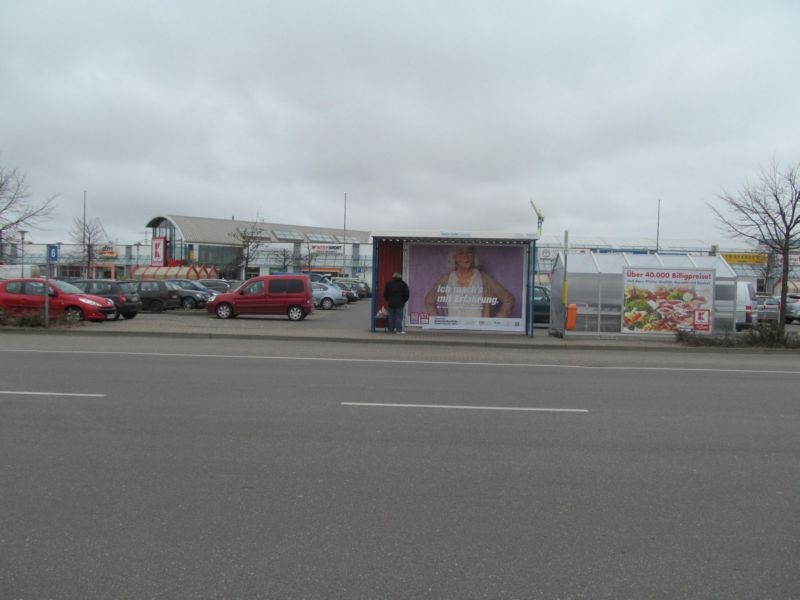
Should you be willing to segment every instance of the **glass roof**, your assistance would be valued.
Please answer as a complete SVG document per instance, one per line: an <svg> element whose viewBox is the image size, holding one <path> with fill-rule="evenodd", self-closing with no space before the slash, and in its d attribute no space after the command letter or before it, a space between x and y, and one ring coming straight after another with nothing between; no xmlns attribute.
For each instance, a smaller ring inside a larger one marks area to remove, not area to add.
<svg viewBox="0 0 800 600"><path fill-rule="evenodd" d="M328 234L312 233L307 233L306 235L310 242L334 243L336 241L333 236Z"/></svg>
<svg viewBox="0 0 800 600"><path fill-rule="evenodd" d="M716 278L736 278L736 272L719 256L690 255L686 254L647 254L613 253L570 253L567 259L567 266L569 274L585 273L589 274L606 273L620 275L625 267L650 268L664 267L669 268L704 269L714 269ZM559 254L558 262L563 266L563 254Z"/></svg>
<svg viewBox="0 0 800 600"><path fill-rule="evenodd" d="M356 238L351 236L347 236L337 235L336 237L338 241L342 243L359 244L360 240Z"/></svg>
<svg viewBox="0 0 800 600"><path fill-rule="evenodd" d="M297 231L285 230L273 230L272 232L276 239L280 240L295 241L305 241L304 237L301 233Z"/></svg>

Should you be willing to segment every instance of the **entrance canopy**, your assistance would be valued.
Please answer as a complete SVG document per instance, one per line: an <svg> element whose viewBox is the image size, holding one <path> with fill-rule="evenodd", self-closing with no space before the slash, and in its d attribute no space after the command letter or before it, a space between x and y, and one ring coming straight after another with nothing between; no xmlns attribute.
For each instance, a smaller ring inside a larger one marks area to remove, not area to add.
<svg viewBox="0 0 800 600"><path fill-rule="evenodd" d="M151 266L135 267L131 272L131 277L135 279L189 279L193 280L204 279L214 279L218 278L218 272L215 266L207 267L204 265L197 266L193 265L178 265L176 266Z"/></svg>

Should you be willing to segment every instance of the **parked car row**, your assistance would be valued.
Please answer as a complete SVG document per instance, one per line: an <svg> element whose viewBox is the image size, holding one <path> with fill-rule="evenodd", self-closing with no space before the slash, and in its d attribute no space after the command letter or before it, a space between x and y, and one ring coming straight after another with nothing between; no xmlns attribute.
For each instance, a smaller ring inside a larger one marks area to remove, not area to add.
<svg viewBox="0 0 800 600"><path fill-rule="evenodd" d="M356 278L352 278L332 277L332 282L337 284L342 283L348 284L354 288L359 298L370 297L372 296L371 288L367 282Z"/></svg>
<svg viewBox="0 0 800 600"><path fill-rule="evenodd" d="M736 331L750 328L758 323L777 322L779 318L781 305L780 297L775 295L756 294L754 284L747 282L737 282L736 319ZM796 321L800 321L800 294L791 292L787 294L785 313L785 323L790 324Z"/></svg>
<svg viewBox="0 0 800 600"><path fill-rule="evenodd" d="M780 312L780 301L779 297L768 295L758 295L756 298L754 322L765 323L770 322L777 323Z"/></svg>
<svg viewBox="0 0 800 600"><path fill-rule="evenodd" d="M63 318L68 321L80 321L84 320L103 321L117 314L117 310L113 301L107 298L84 293L81 289L69 283L57 279L46 280L39 278L19 278L0 281L0 312L11 317L21 317L34 314L43 314L46 301L49 318Z"/></svg>
<svg viewBox="0 0 800 600"><path fill-rule="evenodd" d="M76 287L84 293L112 300L115 306L114 320L118 319L122 316L127 319L134 319L142 308L142 303L137 283L132 281L121 281L110 279L98 279L94 280L75 280L70 283Z"/></svg>
<svg viewBox="0 0 800 600"><path fill-rule="evenodd" d="M244 282L240 280L207 279L201 279L197 282L206 288L218 293L225 293L236 290Z"/></svg>
<svg viewBox="0 0 800 600"><path fill-rule="evenodd" d="M48 306L54 318L63 316L73 320L100 320L125 318L133 320L141 310L156 313L181 308L188 310L205 308L208 301L217 294L194 280L146 280L84 279L75 279L68 282L49 278L48 283L50 289ZM45 280L40 278L21 278L3 281L0 293L0 307L6 314L19 315L25 312L34 312L44 310ZM107 306L106 301L111 301L111 310L94 310ZM95 306L97 299L104 299L100 306Z"/></svg>
<svg viewBox="0 0 800 600"><path fill-rule="evenodd" d="M186 310L200 309L205 307L207 302L216 295L216 292L204 286L200 283L194 280L182 279L172 279L167 282L176 286L180 300L180 307Z"/></svg>
<svg viewBox="0 0 800 600"><path fill-rule="evenodd" d="M348 303L347 293L344 289L331 283L325 283L320 281L312 283L312 296L315 306L326 310L330 310L338 306L344 305Z"/></svg>
<svg viewBox="0 0 800 600"><path fill-rule="evenodd" d="M233 318L240 315L255 314L286 314L290 320L302 320L318 306L327 310L358 299L357 285L343 282L335 284L329 281L313 285L307 275L263 275L243 282L230 282L223 280L205 280L223 290L218 292L207 287L200 281L179 279L169 280L150 280L76 279L68 283L54 279L31 278L2 281L0 288L0 310L9 315L20 315L25 312L42 312L46 297L53 318L64 316L72 320L133 319L141 310L156 313L181 308L188 310L203 308L220 318Z"/></svg>
<svg viewBox="0 0 800 600"><path fill-rule="evenodd" d="M785 318L787 324L797 321L800 321L800 294L796 293L787 294Z"/></svg>
<svg viewBox="0 0 800 600"><path fill-rule="evenodd" d="M313 284L307 275L282 274L255 277L241 283L231 291L218 293L193 280L154 280L122 281L111 279L80 279L69 283L53 279L48 281L50 289L49 296L53 316L62 316L74 320L133 319L141 310L157 313L182 307L187 310L202 308L219 318L226 319L255 314L284 314L292 321L302 320L316 308L330 310L365 297L364 287L357 282L321 280ZM45 296L45 279L28 278L0 281L0 309L9 314L18 314L27 310L42 310ZM534 322L549 323L550 293L546 287L534 285ZM796 312L800 307L800 294L790 294L793 312L787 312L787 321L800 318ZM761 311L773 304L773 298L762 299Z"/></svg>
<svg viewBox="0 0 800 600"><path fill-rule="evenodd" d="M207 297L202 292L184 290L171 280L141 280L121 281L110 279L81 279L71 283L85 292L112 299L115 303L119 315L129 319L134 317L141 310L157 313L181 307L194 308L197 303L204 308Z"/></svg>

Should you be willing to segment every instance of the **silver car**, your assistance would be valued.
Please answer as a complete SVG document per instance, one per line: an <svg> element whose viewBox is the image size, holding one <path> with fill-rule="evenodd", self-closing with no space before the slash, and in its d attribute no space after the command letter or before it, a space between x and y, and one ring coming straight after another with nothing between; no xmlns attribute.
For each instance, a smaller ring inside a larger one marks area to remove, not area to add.
<svg viewBox="0 0 800 600"><path fill-rule="evenodd" d="M337 286L321 282L314 282L312 285L312 296L315 306L319 307L325 310L330 310L336 306L347 304L347 293Z"/></svg>
<svg viewBox="0 0 800 600"><path fill-rule="evenodd" d="M791 323L795 321L800 321L800 294L796 293L787 293L785 316L786 323Z"/></svg>

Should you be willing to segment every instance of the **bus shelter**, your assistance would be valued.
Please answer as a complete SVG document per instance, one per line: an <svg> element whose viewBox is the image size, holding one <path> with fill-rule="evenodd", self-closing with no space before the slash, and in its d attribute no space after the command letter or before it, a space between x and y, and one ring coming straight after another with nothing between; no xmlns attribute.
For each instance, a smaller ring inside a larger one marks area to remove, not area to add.
<svg viewBox="0 0 800 600"><path fill-rule="evenodd" d="M455 232L377 232L373 234L371 332L385 325L380 315L385 305L383 290L395 273L400 273L410 287L410 297L405 309L404 324L409 329L455 331L459 330L516 333L533 336L533 287L535 279L537 233Z"/></svg>
<svg viewBox="0 0 800 600"><path fill-rule="evenodd" d="M722 257L683 254L571 253L565 256L562 252L556 259L552 274L550 317L550 333L561 337L570 333L591 334L666 334L684 330L706 333L733 331L735 326L736 273Z"/></svg>

